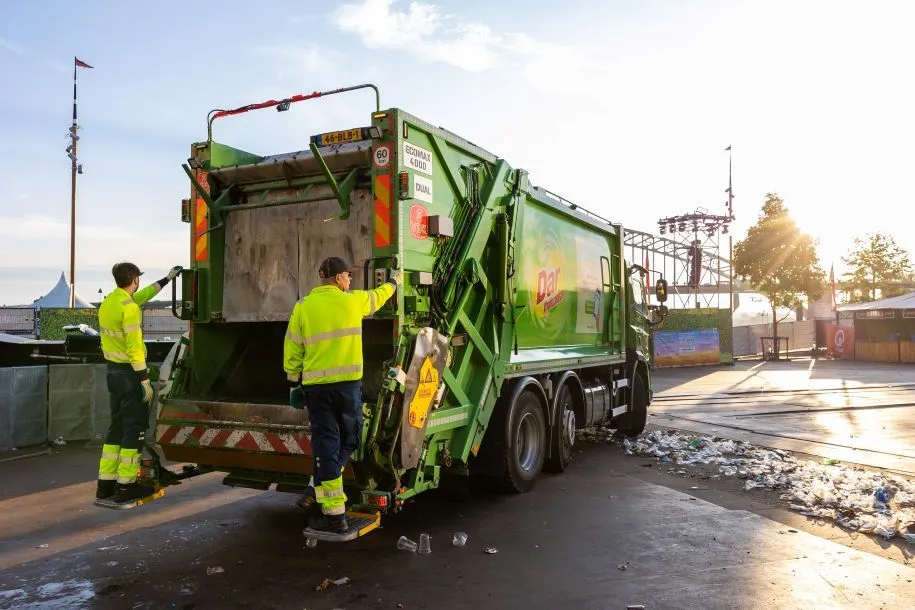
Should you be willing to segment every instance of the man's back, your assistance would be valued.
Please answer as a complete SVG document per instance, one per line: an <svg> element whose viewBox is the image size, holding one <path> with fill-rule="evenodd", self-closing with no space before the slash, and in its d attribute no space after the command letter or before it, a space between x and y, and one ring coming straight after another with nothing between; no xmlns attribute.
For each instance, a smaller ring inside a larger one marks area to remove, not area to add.
<svg viewBox="0 0 915 610"><path fill-rule="evenodd" d="M387 283L373 290L344 292L334 285L323 285L315 288L295 306L290 321L285 350L287 373L302 373L301 381L303 385L356 381L362 378L362 318L374 313L394 292L394 286Z"/></svg>

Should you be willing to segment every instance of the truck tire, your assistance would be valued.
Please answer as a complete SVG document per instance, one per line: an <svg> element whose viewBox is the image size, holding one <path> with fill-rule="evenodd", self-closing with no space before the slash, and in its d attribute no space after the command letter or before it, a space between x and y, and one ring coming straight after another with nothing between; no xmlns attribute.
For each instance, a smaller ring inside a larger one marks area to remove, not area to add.
<svg viewBox="0 0 915 610"><path fill-rule="evenodd" d="M543 406L540 399L532 389L525 389L517 397L511 407L507 421L508 429L506 450L503 455L505 470L503 485L507 492L523 493L531 490L543 468L547 449L546 425Z"/></svg>
<svg viewBox="0 0 915 610"><path fill-rule="evenodd" d="M636 372L632 378L631 387L629 394L629 410L619 418L617 430L631 437L636 436L642 433L645 427L647 419L648 403L648 396L644 379L641 373Z"/></svg>
<svg viewBox="0 0 915 610"><path fill-rule="evenodd" d="M505 396L506 402L499 406L484 437L484 441L474 466L478 477L477 483L486 488L515 493L523 493L532 489L536 480L543 468L547 450L547 431L543 393L538 384L533 382L517 391Z"/></svg>
<svg viewBox="0 0 915 610"><path fill-rule="evenodd" d="M572 376L564 380L557 391L552 424L550 428L550 456L545 465L551 472L564 472L573 458L573 451L577 433L576 405L572 392L579 391L576 377Z"/></svg>

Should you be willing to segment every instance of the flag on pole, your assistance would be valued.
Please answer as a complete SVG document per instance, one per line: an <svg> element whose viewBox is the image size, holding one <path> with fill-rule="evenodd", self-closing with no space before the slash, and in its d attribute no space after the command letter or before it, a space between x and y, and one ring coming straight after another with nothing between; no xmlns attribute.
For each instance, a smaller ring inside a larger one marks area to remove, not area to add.
<svg viewBox="0 0 915 610"><path fill-rule="evenodd" d="M731 145L730 145L725 149L723 150L727 151L731 151Z"/></svg>
<svg viewBox="0 0 915 610"><path fill-rule="evenodd" d="M651 291L650 277L649 256L647 250L645 253L645 264L644 266L646 270L645 283L646 292L650 297Z"/></svg>
<svg viewBox="0 0 915 610"><path fill-rule="evenodd" d="M94 67L75 57L74 58L76 67L79 67L92 69Z"/></svg>

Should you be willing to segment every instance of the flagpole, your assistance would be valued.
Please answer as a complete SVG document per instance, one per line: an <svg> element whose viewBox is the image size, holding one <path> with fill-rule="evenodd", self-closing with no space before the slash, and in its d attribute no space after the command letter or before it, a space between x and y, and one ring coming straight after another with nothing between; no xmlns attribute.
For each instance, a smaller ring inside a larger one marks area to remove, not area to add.
<svg viewBox="0 0 915 610"><path fill-rule="evenodd" d="M73 99L72 122L70 133L71 142L69 155L71 160L71 212L70 235L70 284L69 307L73 308L75 304L75 231L77 164L77 144L78 140L77 133L78 128L77 121L77 60L74 56L73 79Z"/></svg>
<svg viewBox="0 0 915 610"><path fill-rule="evenodd" d="M82 165L78 163L77 145L80 138L77 132L79 128L77 120L77 69L81 67L90 69L94 67L74 57L72 123L70 129L70 143L66 150L71 161L71 212L70 235L70 285L69 308L75 307L75 228L76 206L76 192L77 174L82 173Z"/></svg>
<svg viewBox="0 0 915 610"><path fill-rule="evenodd" d="M733 236L729 233L729 250L728 254L729 276L729 306L732 316L734 311L734 287L733 254ZM728 196L728 214L729 221L733 221L733 203L732 180L732 145L729 145L726 150L729 152L729 185L727 190Z"/></svg>

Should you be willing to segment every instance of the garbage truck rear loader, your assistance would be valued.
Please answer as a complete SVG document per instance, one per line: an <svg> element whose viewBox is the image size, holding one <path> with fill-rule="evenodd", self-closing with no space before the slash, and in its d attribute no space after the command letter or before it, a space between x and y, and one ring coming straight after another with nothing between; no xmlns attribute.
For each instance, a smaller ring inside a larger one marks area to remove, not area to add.
<svg viewBox="0 0 915 610"><path fill-rule="evenodd" d="M223 471L227 485L302 492L312 470L307 412L290 408L282 363L284 334L293 305L318 283L317 267L325 256L343 256L362 268L352 287L378 287L393 269L404 269L405 279L393 298L362 324L364 425L361 445L344 475L352 505L365 511L396 510L420 492L439 486L445 475L486 477L515 492L529 491L543 468L563 471L572 459L577 429L605 422L633 435L643 429L651 396L649 329L653 312L646 302L644 270L623 261L623 229L531 183L526 172L452 133L395 108L371 112L368 124L313 136L307 150L261 157L212 140L214 120L248 110L282 105L373 86L367 85L211 113L206 141L194 144L186 168L193 190L182 216L191 226L191 264L182 275L182 301L174 309L191 327L164 364L154 440L163 458L198 465L192 472ZM161 485L181 477L159 468Z"/></svg>

